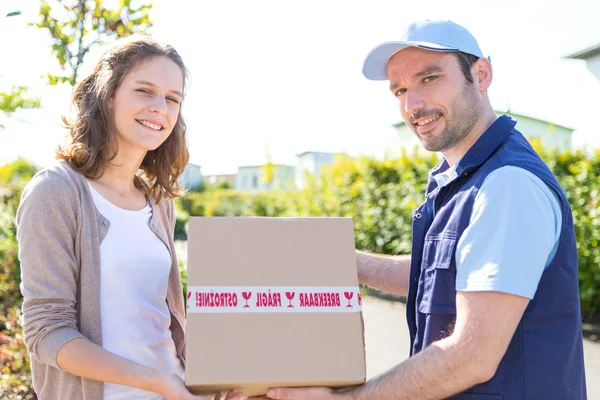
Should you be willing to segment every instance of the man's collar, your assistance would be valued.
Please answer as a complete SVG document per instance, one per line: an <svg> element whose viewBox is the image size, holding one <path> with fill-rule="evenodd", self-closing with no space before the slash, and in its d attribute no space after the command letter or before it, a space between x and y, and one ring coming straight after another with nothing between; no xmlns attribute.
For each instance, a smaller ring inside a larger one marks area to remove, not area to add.
<svg viewBox="0 0 600 400"><path fill-rule="evenodd" d="M507 137L516 125L516 121L512 119L507 115L503 115L495 120L492 124L466 153L462 158L456 170L458 175L462 175L471 171L477 168L487 160Z"/></svg>
<svg viewBox="0 0 600 400"><path fill-rule="evenodd" d="M451 179L469 172L477 168L487 160L491 155L506 138L516 125L516 121L505 115L503 115L495 120L491 125L467 152L467 153L456 162L451 171ZM437 175L446 173L451 168L447 160L444 157L436 166L429 171L429 180L430 184L436 182L437 186L440 186L440 180L446 181L447 179L443 178L437 179Z"/></svg>

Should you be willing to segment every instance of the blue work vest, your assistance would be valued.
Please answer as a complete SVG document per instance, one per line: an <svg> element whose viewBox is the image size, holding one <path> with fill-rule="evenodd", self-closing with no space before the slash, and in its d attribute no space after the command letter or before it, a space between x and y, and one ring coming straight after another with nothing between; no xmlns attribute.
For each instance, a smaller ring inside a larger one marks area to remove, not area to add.
<svg viewBox="0 0 600 400"><path fill-rule="evenodd" d="M505 166L514 166L526 169L541 179L556 193L562 208L562 228L556 255L544 272L534 297L530 302L503 357L493 378L451 398L473 400L478 399L575 400L586 399L586 393L580 303L579 299L577 250L571 210L567 200L555 177L520 132L515 129L516 122L504 115L495 121L462 158L456 171L457 179L439 189L433 176L448 169L448 163L443 159L430 173L425 202L413 213L413 235L409 293L407 300L407 320L411 337L411 355L418 353L434 342L450 335L456 316L456 273L455 254L458 240L468 226L476 194L487 176L496 169Z"/></svg>

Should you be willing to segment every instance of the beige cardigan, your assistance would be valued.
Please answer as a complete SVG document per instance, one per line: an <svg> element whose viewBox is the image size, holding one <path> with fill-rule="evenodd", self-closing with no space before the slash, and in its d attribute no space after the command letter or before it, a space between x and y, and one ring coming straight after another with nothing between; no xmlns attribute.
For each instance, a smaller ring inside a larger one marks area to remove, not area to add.
<svg viewBox="0 0 600 400"><path fill-rule="evenodd" d="M82 378L61 370L56 363L56 357L60 348L72 339L85 337L95 344L102 346L100 307L100 244L110 228L110 222L96 210L86 179L62 160L53 166L37 173L24 189L17 215L19 254L21 265L21 290L23 298L24 339L31 357L32 376L34 388L40 400L70 399L103 400L103 383ZM153 212L150 225L152 230L168 247L171 253L172 263L166 300L171 313L171 331L178 355L183 363L185 352L185 319L182 290L173 238L175 221L173 200L163 201L158 205L152 200Z"/></svg>

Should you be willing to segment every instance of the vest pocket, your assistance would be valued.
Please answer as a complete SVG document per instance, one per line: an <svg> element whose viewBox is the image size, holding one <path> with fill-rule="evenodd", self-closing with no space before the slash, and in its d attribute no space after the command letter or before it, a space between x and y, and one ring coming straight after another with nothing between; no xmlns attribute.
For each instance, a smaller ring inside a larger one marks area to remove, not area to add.
<svg viewBox="0 0 600 400"><path fill-rule="evenodd" d="M422 277L420 280L422 297L417 309L422 313L431 314L431 313L456 314L456 288L455 284L456 274L454 259L454 251L456 243L456 239L441 237L443 238L426 239L424 246L423 257L421 266L422 270Z"/></svg>

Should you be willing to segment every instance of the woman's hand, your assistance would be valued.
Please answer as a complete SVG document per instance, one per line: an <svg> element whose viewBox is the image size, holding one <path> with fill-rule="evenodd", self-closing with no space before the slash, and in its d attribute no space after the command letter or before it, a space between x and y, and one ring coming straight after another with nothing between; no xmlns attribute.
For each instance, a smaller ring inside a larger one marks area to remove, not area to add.
<svg viewBox="0 0 600 400"><path fill-rule="evenodd" d="M166 400L212 400L208 398L190 393L182 379L176 374L164 376L158 383L157 381L158 386L156 390L156 393L162 396ZM242 400L244 398L241 393L229 392L224 399L219 393L213 400Z"/></svg>

